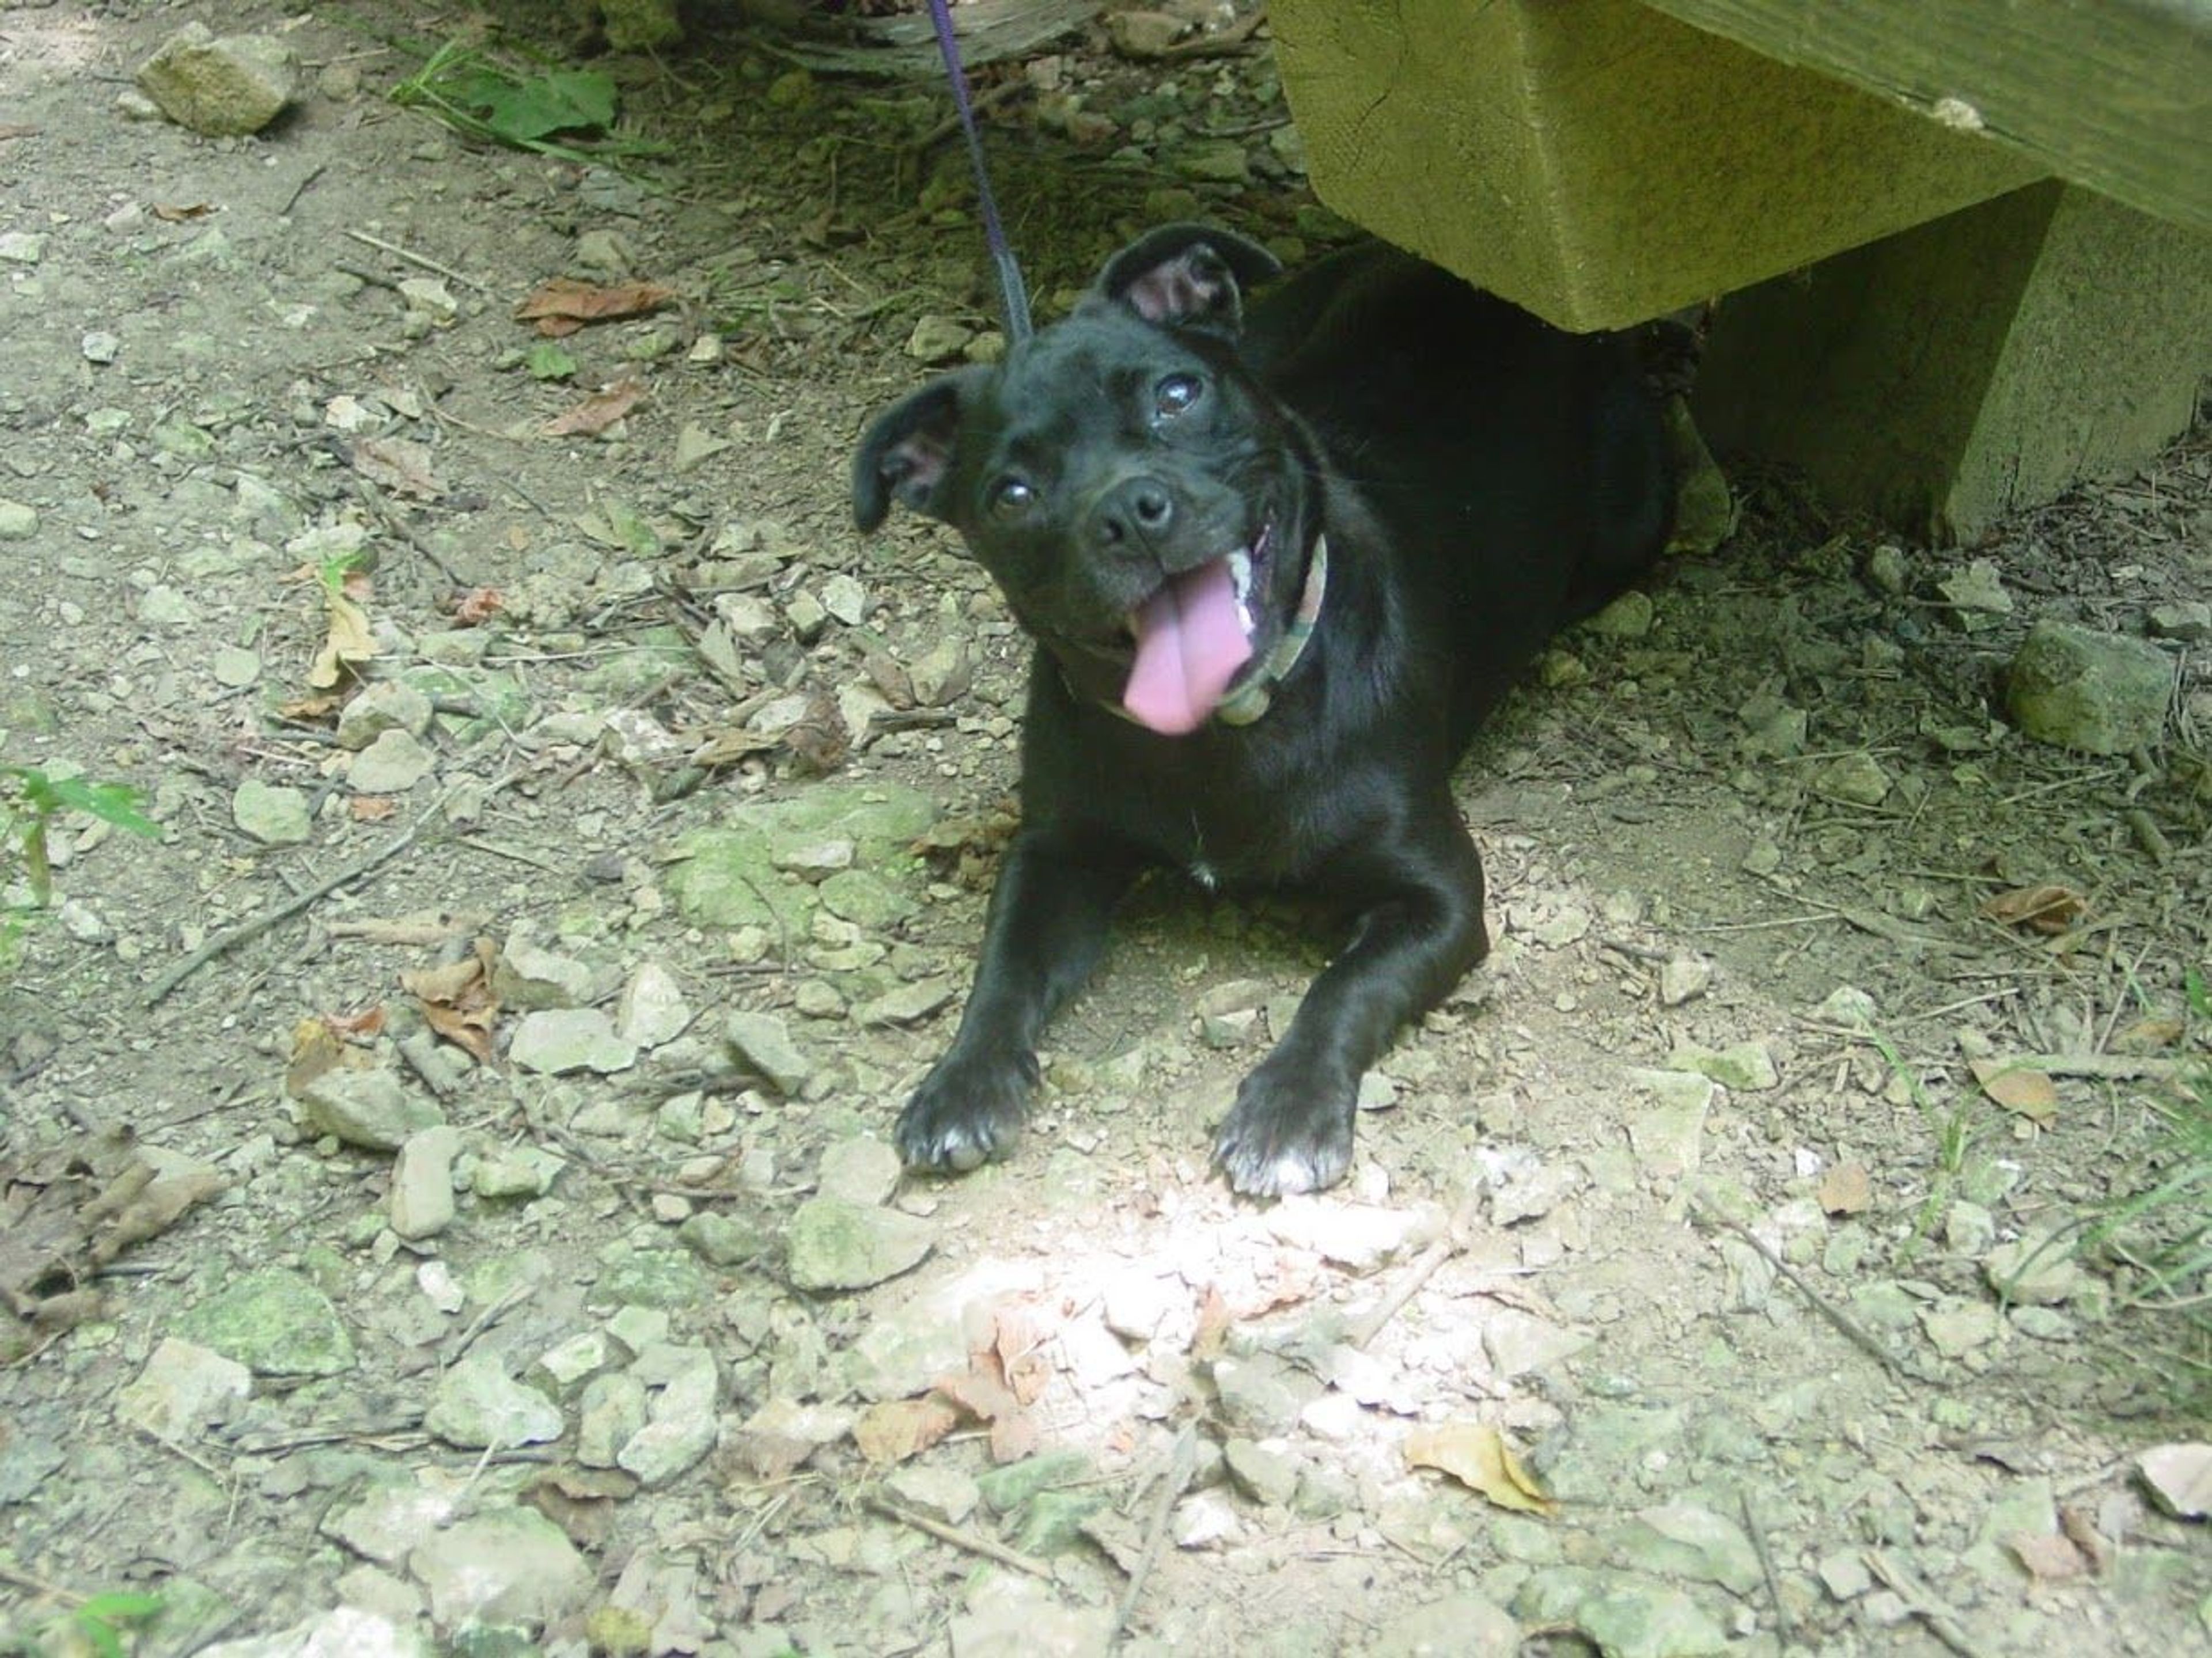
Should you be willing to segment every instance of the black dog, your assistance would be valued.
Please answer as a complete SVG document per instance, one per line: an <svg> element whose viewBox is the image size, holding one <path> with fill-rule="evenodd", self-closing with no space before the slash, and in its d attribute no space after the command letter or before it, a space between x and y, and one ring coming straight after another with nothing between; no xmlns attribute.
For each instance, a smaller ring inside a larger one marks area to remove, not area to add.
<svg viewBox="0 0 2212 1658"><path fill-rule="evenodd" d="M1452 765L1477 723L1553 629L1601 604L1648 564L1665 538L1673 500L1658 408L1626 337L1565 335L1435 268L1373 243L1334 254L1243 312L1243 292L1281 269L1265 249L1216 228L1170 226L1121 252L1072 316L1012 349L1003 363L941 377L883 413L865 435L854 462L855 519L872 531L896 500L957 528L1036 642L1023 739L1022 821L992 897L981 963L957 1037L901 1114L896 1139L909 1167L967 1170L1010 1147L1038 1074L1033 1048L1048 1016L1085 978L1122 895L1147 865L1184 870L1205 885L1305 889L1345 908L1351 928L1276 1048L1243 1081L1214 1151L1237 1191L1269 1195L1327 1187L1349 1169L1358 1083L1402 1024L1437 1004L1486 950L1480 862L1448 787Z"/></svg>

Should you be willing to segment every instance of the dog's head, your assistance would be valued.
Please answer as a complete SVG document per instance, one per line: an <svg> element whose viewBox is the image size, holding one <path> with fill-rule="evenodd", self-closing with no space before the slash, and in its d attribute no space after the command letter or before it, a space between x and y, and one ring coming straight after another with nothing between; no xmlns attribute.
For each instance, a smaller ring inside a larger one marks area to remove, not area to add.
<svg viewBox="0 0 2212 1658"><path fill-rule="evenodd" d="M1013 348L1000 365L961 370L927 385L881 414L865 434L853 464L854 513L862 531L877 528L894 501L953 525L996 580L1021 623L1052 651L1073 685L1164 734L1180 735L1202 726L1247 665L1264 661L1297 609L1311 528L1304 520L1311 446L1238 358L1243 288L1277 274L1279 262L1259 246L1216 228L1182 224L1159 229L1116 254L1071 316Z"/></svg>

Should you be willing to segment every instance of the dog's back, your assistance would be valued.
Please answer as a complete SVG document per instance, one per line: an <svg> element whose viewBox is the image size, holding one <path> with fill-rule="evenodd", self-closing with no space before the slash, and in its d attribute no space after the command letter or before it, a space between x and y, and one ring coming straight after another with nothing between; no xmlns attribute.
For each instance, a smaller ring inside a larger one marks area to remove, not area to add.
<svg viewBox="0 0 2212 1658"><path fill-rule="evenodd" d="M1249 314L1243 355L1278 395L1307 420L1338 471L1385 525L1412 595L1415 628L1457 659L1453 695L1457 736L1464 738L1552 632L1604 604L1652 562L1668 531L1674 492L1657 398L1646 385L1636 343L1626 334L1569 335L1431 265L1372 241L1339 252L1264 293Z"/></svg>

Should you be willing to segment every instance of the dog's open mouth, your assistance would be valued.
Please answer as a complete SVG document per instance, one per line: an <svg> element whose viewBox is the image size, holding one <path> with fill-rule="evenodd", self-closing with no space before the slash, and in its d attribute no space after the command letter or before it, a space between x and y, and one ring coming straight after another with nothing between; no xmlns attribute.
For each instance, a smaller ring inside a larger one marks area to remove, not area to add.
<svg viewBox="0 0 2212 1658"><path fill-rule="evenodd" d="M1137 722L1164 735L1184 735L1200 727L1218 705L1240 669L1252 658L1260 623L1253 606L1270 550L1271 528L1262 528L1249 547L1238 549L1193 570L1175 575L1132 613L1128 623L1136 641L1134 657L1122 698L1123 709Z"/></svg>

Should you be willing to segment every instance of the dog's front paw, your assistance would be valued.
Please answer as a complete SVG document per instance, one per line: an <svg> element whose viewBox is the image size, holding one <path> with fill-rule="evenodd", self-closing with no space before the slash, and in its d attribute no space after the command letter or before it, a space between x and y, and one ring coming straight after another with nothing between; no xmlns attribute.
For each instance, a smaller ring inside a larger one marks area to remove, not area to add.
<svg viewBox="0 0 2212 1658"><path fill-rule="evenodd" d="M1037 1072L1034 1057L1025 1054L954 1053L942 1058L904 1106L895 1129L895 1144L907 1168L933 1172L966 1172L1007 1153L1018 1139Z"/></svg>
<svg viewBox="0 0 2212 1658"><path fill-rule="evenodd" d="M1352 1161L1358 1081L1298 1072L1266 1062L1243 1081L1236 1104L1217 1134L1214 1157L1237 1192L1252 1196L1278 1196L1321 1190L1343 1179Z"/></svg>

